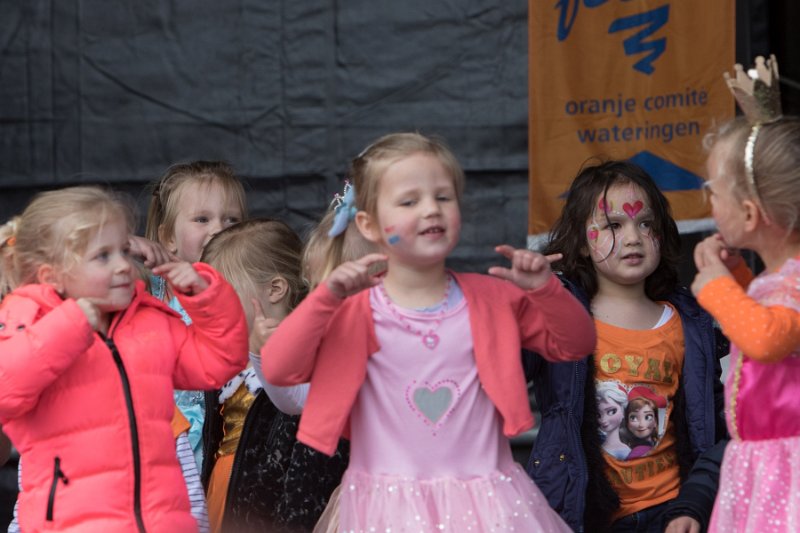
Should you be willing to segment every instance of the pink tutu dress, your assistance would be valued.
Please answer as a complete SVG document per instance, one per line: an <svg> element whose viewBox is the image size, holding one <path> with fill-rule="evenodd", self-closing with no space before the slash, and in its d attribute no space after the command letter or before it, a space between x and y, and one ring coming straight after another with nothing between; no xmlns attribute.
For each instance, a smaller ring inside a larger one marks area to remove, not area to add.
<svg viewBox="0 0 800 533"><path fill-rule="evenodd" d="M718 494L708 531L729 533L740 532L800 532L800 352L795 351L777 363L760 363L749 358L733 345L731 355L730 370L725 386L727 423L732 438L725 451ZM764 306L779 305L800 311L800 261L793 259L786 262L778 272L758 276L748 287L748 295Z"/></svg>
<svg viewBox="0 0 800 533"><path fill-rule="evenodd" d="M474 359L467 306L463 297L436 312L417 312L396 307L377 286L370 293L377 338L382 348L368 360L367 375L351 414L351 458L337 495L315 531L379 532L566 532L570 531L523 469L513 461L508 439L503 435L500 416L481 386Z"/></svg>

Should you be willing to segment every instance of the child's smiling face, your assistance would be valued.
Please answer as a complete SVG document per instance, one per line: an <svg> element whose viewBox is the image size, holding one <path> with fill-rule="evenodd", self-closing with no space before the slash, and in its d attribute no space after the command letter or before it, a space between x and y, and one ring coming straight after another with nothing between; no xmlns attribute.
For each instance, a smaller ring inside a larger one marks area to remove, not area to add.
<svg viewBox="0 0 800 533"><path fill-rule="evenodd" d="M135 277L133 273L133 265L130 255L129 234L127 222L119 217L108 221L96 231L89 241L86 250L81 256L77 265L59 274L57 285L66 297L75 299L88 298L96 305L103 315L127 308L133 298Z"/></svg>
<svg viewBox="0 0 800 533"><path fill-rule="evenodd" d="M194 180L185 182L177 192L179 196L175 207L177 214L173 234L165 239L165 246L181 260L192 262L199 261L204 247L215 234L243 220L243 214L234 196L226 193L221 184L216 181L204 182Z"/></svg>
<svg viewBox="0 0 800 533"><path fill-rule="evenodd" d="M442 262L455 247L459 239L461 226L460 210L454 180L440 160L435 155L419 152L402 158L390 164L380 178L376 214L377 224L375 233L367 237L379 245L391 260L398 260L414 266L425 266Z"/></svg>
<svg viewBox="0 0 800 533"><path fill-rule="evenodd" d="M645 405L629 413L627 422L628 428L636 437L645 439L652 436L656 427L655 413L652 407L648 405Z"/></svg>

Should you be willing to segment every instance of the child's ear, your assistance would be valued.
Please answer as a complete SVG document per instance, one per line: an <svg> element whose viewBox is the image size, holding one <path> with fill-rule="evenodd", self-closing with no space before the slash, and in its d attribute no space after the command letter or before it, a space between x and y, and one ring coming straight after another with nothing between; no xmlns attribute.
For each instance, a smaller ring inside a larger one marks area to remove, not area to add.
<svg viewBox="0 0 800 533"><path fill-rule="evenodd" d="M742 207L745 212L744 231L749 233L755 230L760 221L765 222L767 221L757 203L749 199L747 199L742 202Z"/></svg>
<svg viewBox="0 0 800 533"><path fill-rule="evenodd" d="M277 276L270 281L268 288L268 298L270 303L274 305L282 301L289 291L289 286L287 281L283 277Z"/></svg>
<svg viewBox="0 0 800 533"><path fill-rule="evenodd" d="M56 291L58 293L63 296L63 283L61 274L52 264L45 263L40 265L36 273L36 281L41 284L51 285Z"/></svg>
<svg viewBox="0 0 800 533"><path fill-rule="evenodd" d="M172 235L167 235L163 223L158 228L158 239L165 247L170 253L175 254L177 253L177 247L174 236L174 230Z"/></svg>
<svg viewBox="0 0 800 533"><path fill-rule="evenodd" d="M355 218L355 222L359 231L366 240L375 243L379 243L381 240L381 233L379 225L373 216L372 216L365 211L357 211Z"/></svg>

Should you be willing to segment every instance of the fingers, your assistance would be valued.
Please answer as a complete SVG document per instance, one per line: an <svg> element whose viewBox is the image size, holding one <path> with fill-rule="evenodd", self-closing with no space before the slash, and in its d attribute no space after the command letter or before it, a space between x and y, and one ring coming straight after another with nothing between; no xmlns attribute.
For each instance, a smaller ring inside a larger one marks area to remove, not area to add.
<svg viewBox="0 0 800 533"><path fill-rule="evenodd" d="M344 298L351 295L373 286L380 282L380 276L372 274L370 270L371 266L379 262L386 261L386 256L382 254L370 254L355 261L347 262L340 265L331 273L326 282L329 289L340 298Z"/></svg>
<svg viewBox="0 0 800 533"><path fill-rule="evenodd" d="M687 516L680 516L670 521L664 533L700 533L700 523L696 520Z"/></svg>
<svg viewBox="0 0 800 533"><path fill-rule="evenodd" d="M370 253L352 262L369 267L380 262L385 262L389 259L385 254L375 253Z"/></svg>
<svg viewBox="0 0 800 533"><path fill-rule="evenodd" d="M710 245L705 247L701 250L702 256L702 260L705 268L714 265L714 266L723 264L721 254L724 249L720 246Z"/></svg>
<svg viewBox="0 0 800 533"><path fill-rule="evenodd" d="M153 274L160 276L166 276L168 272L175 268L179 263L172 261L153 267L152 270Z"/></svg>
<svg viewBox="0 0 800 533"><path fill-rule="evenodd" d="M546 260L548 264L559 261L564 258L562 253L555 253L544 256L543 255L528 249L517 249L509 245L503 244L495 247L495 251L508 259L513 261L516 256L537 256L542 257Z"/></svg>
<svg viewBox="0 0 800 533"><path fill-rule="evenodd" d="M150 268L176 259L166 248L159 243L152 241L142 237L134 236L130 236L129 241L131 255L140 260L146 267Z"/></svg>
<svg viewBox="0 0 800 533"><path fill-rule="evenodd" d="M498 278L507 280L508 281L513 281L513 273L510 269L503 267L498 266L494 266L489 268L488 272L489 274Z"/></svg>
<svg viewBox="0 0 800 533"><path fill-rule="evenodd" d="M722 258L722 253L726 246L720 234L718 233L706 238L696 245L693 254L695 264L698 269L702 269L708 267L710 257L715 256L721 260Z"/></svg>
<svg viewBox="0 0 800 533"><path fill-rule="evenodd" d="M386 254L374 253L361 257L357 262L365 261L363 263L367 268L367 270L372 279L372 283L373 285L377 283L382 275L386 273L387 269L387 258Z"/></svg>
<svg viewBox="0 0 800 533"><path fill-rule="evenodd" d="M515 248L509 245L503 244L504 245L499 245L495 247L495 251L510 260L511 260L516 250Z"/></svg>
<svg viewBox="0 0 800 533"><path fill-rule="evenodd" d="M99 329L101 316L100 310L97 304L89 298L77 298L76 303L84 314L93 330L97 331Z"/></svg>
<svg viewBox="0 0 800 533"><path fill-rule="evenodd" d="M171 262L152 268L154 274L164 277L170 284L175 291L188 295L193 295L203 291L208 285L204 278L200 276L191 264L187 262Z"/></svg>
<svg viewBox="0 0 800 533"><path fill-rule="evenodd" d="M151 248L151 257L145 259L150 262L151 260L152 264L145 263L147 267L152 267L157 265L175 261L178 259L170 253L164 248L160 244Z"/></svg>
<svg viewBox="0 0 800 533"><path fill-rule="evenodd" d="M698 270L702 270L705 266L704 257L704 241L702 241L696 245L693 251L693 257L695 265Z"/></svg>
<svg viewBox="0 0 800 533"><path fill-rule="evenodd" d="M512 269L517 269L530 272L539 272L546 268L549 268L549 264L563 258L563 254L559 253L543 256L542 254L525 249L516 249L509 245L500 245L495 247L495 251L512 261Z"/></svg>
<svg viewBox="0 0 800 533"><path fill-rule="evenodd" d="M555 254L551 254L544 256L547 261L551 264L560 260L564 258L562 253L553 253Z"/></svg>
<svg viewBox="0 0 800 533"><path fill-rule="evenodd" d="M698 273L695 277L690 287L692 293L696 298L703 287L705 285L705 281L703 277Z"/></svg>

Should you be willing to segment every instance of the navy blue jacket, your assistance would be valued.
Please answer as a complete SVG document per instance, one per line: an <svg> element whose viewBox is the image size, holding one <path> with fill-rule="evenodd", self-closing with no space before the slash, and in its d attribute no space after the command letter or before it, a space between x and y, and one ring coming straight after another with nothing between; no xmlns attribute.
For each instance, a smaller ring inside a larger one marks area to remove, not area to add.
<svg viewBox="0 0 800 533"><path fill-rule="evenodd" d="M550 363L537 354L526 352L523 356L528 378L534 380L534 391L542 419L527 467L528 472L556 511L576 531L603 531L610 523L610 518L619 505L619 500L606 477L597 417L594 374L594 359L591 355L577 362ZM688 291L680 288L667 299L677 310L682 322L685 343L684 360L670 422L675 426L678 458L684 480L695 460L725 435L723 387L719 379L721 371L719 358L727 354L729 343L714 326L713 320L696 302ZM589 309L589 299L582 289L564 279L565 286Z"/></svg>

